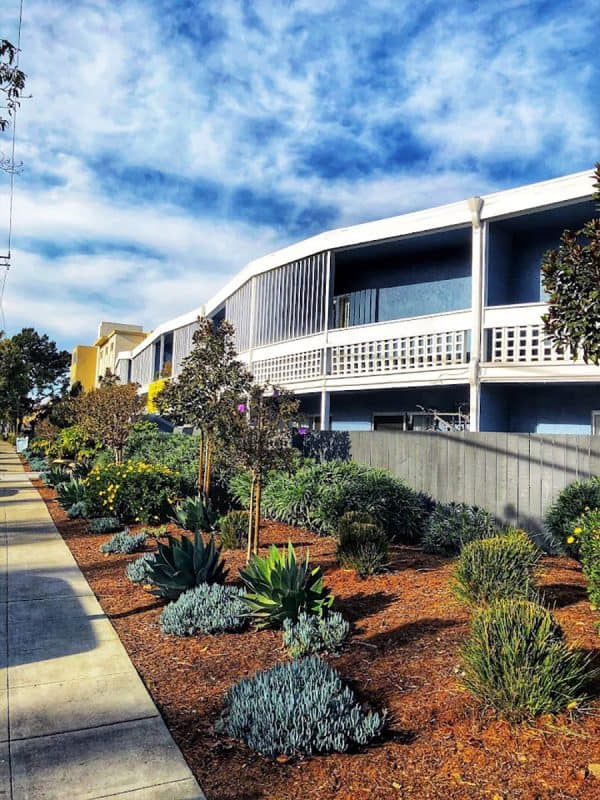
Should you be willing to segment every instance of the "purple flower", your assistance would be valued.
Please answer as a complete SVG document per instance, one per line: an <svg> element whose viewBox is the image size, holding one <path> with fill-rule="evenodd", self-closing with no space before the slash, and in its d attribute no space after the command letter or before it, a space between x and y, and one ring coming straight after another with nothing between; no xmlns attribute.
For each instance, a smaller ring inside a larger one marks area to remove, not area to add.
<svg viewBox="0 0 600 800"><path fill-rule="evenodd" d="M241 413L245 413L246 409L246 405L244 403L240 403L237 407L237 410Z"/></svg>
<svg viewBox="0 0 600 800"><path fill-rule="evenodd" d="M300 426L297 431L298 435L303 436L305 436L308 432L308 428L304 426Z"/></svg>

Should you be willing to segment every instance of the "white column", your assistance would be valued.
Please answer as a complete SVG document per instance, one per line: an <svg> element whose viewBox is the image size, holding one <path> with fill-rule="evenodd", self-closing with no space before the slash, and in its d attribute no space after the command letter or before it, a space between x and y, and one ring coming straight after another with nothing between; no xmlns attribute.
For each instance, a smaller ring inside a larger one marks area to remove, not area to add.
<svg viewBox="0 0 600 800"><path fill-rule="evenodd" d="M329 430L330 406L330 392L324 389L323 389L321 393L320 414L320 421L321 419L320 428L322 431Z"/></svg>
<svg viewBox="0 0 600 800"><path fill-rule="evenodd" d="M471 345L469 375L470 395L470 431L480 431L480 384L479 371L482 358L483 338L483 315L485 288L485 255L487 235L487 225L481 221L481 212L483 205L483 200L479 197L473 197L468 202L472 218L472 308Z"/></svg>

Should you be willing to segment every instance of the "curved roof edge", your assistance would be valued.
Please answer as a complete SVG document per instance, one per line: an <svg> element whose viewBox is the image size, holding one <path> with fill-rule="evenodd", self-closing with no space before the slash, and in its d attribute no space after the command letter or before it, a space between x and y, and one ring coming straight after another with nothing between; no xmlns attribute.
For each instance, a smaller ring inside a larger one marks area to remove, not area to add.
<svg viewBox="0 0 600 800"><path fill-rule="evenodd" d="M376 241L423 233L431 230L470 225L472 217L467 198L456 202L346 227L329 230L299 241L249 262L215 295L204 304L186 313L159 325L148 337L131 351L132 358L164 333L192 323L200 315L206 315L214 311L232 294L252 277L287 263L311 256L322 251L338 249ZM544 207L558 205L590 197L593 193L593 169L480 196L483 201L481 218L485 220Z"/></svg>

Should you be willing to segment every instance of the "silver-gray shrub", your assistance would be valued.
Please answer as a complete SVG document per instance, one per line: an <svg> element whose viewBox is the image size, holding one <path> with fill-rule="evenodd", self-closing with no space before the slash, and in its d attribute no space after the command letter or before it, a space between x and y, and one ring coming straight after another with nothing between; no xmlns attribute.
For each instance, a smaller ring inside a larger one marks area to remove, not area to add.
<svg viewBox="0 0 600 800"><path fill-rule="evenodd" d="M341 647L349 633L349 624L339 612L333 612L322 618L302 612L298 617L298 621L294 622L290 619L285 619L283 625L283 643L292 658L296 658L306 655L326 651L331 652Z"/></svg>
<svg viewBox="0 0 600 800"><path fill-rule="evenodd" d="M162 612L160 618L160 626L163 633L185 636L201 633L208 634L242 629L247 621L247 607L243 599L245 593L242 588L217 584L202 584L181 594L178 599L170 603Z"/></svg>
<svg viewBox="0 0 600 800"><path fill-rule="evenodd" d="M216 730L232 738L245 741L250 748L267 756L343 752L355 745L365 745L380 733L385 721L385 712L365 711L337 672L318 656L312 655L301 659L278 664L269 670L258 672L253 677L241 680L225 694L226 711L216 725Z"/></svg>
<svg viewBox="0 0 600 800"><path fill-rule="evenodd" d="M78 501L73 504L67 511L67 516L71 519L86 517L88 512L87 507L85 501Z"/></svg>
<svg viewBox="0 0 600 800"><path fill-rule="evenodd" d="M126 576L131 582L141 584L146 584L150 583L150 576L151 572L150 567L156 560L154 553L145 553L138 558L128 564L125 571Z"/></svg>
<svg viewBox="0 0 600 800"><path fill-rule="evenodd" d="M96 518L89 519L89 529L90 533L109 533L114 531L118 531L122 529L122 524L118 518L114 517L100 517Z"/></svg>
<svg viewBox="0 0 600 800"><path fill-rule="evenodd" d="M127 529L114 534L111 539L100 546L100 551L104 553L113 554L117 553L124 554L132 553L144 546L146 538L145 534L137 534L132 536Z"/></svg>

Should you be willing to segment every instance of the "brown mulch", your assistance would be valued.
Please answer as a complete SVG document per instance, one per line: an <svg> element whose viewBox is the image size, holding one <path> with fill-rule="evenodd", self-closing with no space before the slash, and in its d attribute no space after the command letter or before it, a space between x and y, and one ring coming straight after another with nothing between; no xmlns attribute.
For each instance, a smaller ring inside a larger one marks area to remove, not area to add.
<svg viewBox="0 0 600 800"><path fill-rule="evenodd" d="M492 800L597 800L600 796L600 780L587 773L588 763L600 763L600 700L594 700L586 713L542 718L533 725L512 726L478 710L473 700L460 688L458 649L468 630L469 611L454 599L448 587L451 563L402 545L394 548L390 572L364 581L335 566L333 541L290 526L265 522L262 544L293 542L302 553L309 546L312 563L322 565L339 610L353 623L353 638L339 657L328 659L372 706L388 708L388 729L381 740L358 752L279 762L258 756L241 743L225 741L214 733L213 726L222 709L222 694L237 680L284 659L280 633L270 631L178 638L161 635L157 619L165 604L125 579L124 567L134 556L103 556L97 549L109 536L87 534L85 521L69 519L56 501L54 491L35 481L56 524L105 610L209 800L356 800L360 798L409 800L488 798ZM568 639L591 652L600 646L595 624L599 616L590 609L579 564L568 558L544 558L541 580ZM242 552L225 553L232 580L244 561Z"/></svg>

